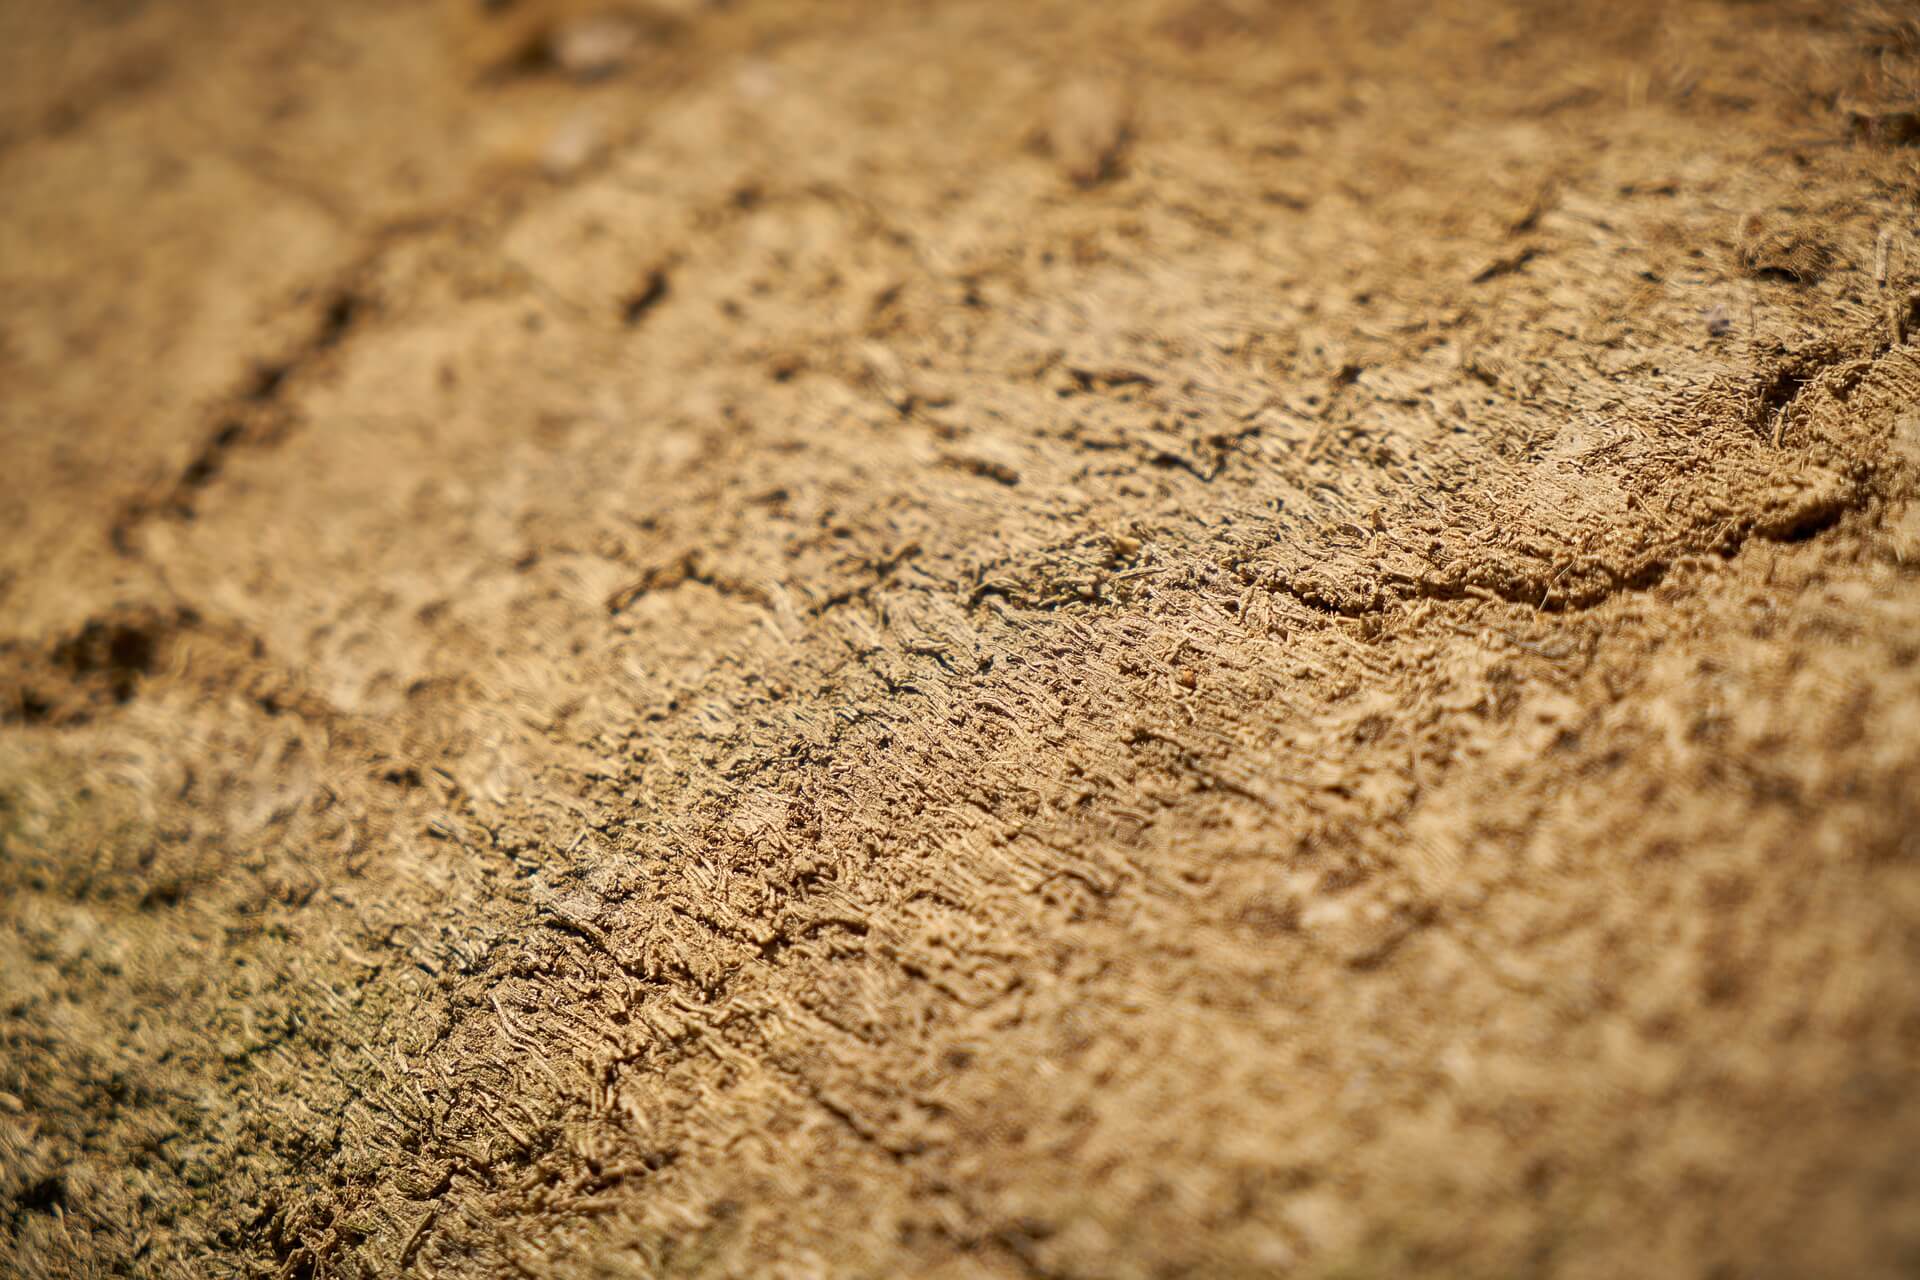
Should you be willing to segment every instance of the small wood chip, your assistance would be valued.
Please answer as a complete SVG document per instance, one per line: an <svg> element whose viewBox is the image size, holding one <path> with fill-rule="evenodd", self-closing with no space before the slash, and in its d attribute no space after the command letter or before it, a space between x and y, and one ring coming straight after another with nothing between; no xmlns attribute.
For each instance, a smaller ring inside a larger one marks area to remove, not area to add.
<svg viewBox="0 0 1920 1280"><path fill-rule="evenodd" d="M1051 152L1069 179L1080 187L1093 187L1116 175L1131 127L1131 107L1127 96L1118 83L1108 79L1086 78L1067 82L1055 96L1046 133Z"/></svg>

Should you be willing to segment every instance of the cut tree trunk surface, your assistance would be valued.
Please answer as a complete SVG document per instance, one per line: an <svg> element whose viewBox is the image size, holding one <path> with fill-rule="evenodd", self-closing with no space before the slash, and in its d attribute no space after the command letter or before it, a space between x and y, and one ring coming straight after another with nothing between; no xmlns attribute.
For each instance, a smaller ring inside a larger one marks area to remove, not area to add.
<svg viewBox="0 0 1920 1280"><path fill-rule="evenodd" d="M0 16L0 1144L0 1271L25 1276L1904 1276L1920 1256L1920 129L1920 18L1897 4L1179 0L299 6L200 1L7 6Z"/></svg>

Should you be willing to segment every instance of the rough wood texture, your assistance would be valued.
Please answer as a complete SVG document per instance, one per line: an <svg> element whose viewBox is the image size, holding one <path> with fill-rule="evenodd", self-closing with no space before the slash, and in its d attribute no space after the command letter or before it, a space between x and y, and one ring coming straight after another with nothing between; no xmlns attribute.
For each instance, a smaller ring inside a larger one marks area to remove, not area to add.
<svg viewBox="0 0 1920 1280"><path fill-rule="evenodd" d="M1920 375L1914 78L1920 33L1909 9L1823 3L1155 0L477 6L196 2L8 6L0 28L0 1270L23 1276L1900 1276L1920 1265ZM589 83L530 45L569 21L620 22L626 45Z"/></svg>

